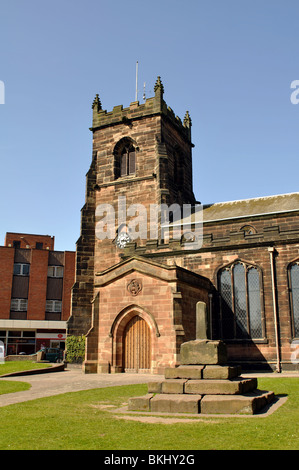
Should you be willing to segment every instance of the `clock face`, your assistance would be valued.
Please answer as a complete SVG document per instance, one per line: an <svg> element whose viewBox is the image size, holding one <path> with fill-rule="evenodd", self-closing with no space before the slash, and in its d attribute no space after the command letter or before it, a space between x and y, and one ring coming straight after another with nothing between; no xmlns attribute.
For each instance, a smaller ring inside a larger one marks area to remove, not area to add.
<svg viewBox="0 0 299 470"><path fill-rule="evenodd" d="M130 238L128 234L126 233L121 233L117 236L116 240L116 244L119 248L123 248L130 242Z"/></svg>

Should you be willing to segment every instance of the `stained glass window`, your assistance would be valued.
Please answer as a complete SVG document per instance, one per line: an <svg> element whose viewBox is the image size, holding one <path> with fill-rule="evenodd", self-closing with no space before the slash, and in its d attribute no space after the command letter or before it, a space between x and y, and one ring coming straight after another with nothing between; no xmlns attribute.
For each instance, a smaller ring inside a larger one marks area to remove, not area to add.
<svg viewBox="0 0 299 470"><path fill-rule="evenodd" d="M262 338L263 336L260 279L260 273L258 269L241 262L237 262L220 271L219 276L219 287L221 299L221 329L223 338L230 339ZM298 299L298 307L299 305L299 297Z"/></svg>

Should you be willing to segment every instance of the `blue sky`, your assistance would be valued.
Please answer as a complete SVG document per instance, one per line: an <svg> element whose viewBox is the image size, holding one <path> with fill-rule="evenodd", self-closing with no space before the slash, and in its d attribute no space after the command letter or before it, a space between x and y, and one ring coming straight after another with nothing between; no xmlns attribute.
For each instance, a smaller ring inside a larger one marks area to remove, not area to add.
<svg viewBox="0 0 299 470"><path fill-rule="evenodd" d="M139 101L142 102L143 83L146 82L147 97L152 96L155 80L160 74L165 89L164 100L182 119L188 109L192 120L194 191L198 200L208 203L287 193L298 191L299 119L299 106L291 103L291 82L299 79L298 47L299 39L299 4L297 0L153 0L149 1L91 0L0 0L0 80L5 84L5 104L0 104L0 197L1 205L0 244L3 244L6 231L55 235L56 250L73 250L80 233L80 210L85 200L85 176L91 161L92 135L89 129L92 117L91 106L95 94L99 93L103 108L109 111L116 105L128 106L135 98L135 65L139 61Z"/></svg>

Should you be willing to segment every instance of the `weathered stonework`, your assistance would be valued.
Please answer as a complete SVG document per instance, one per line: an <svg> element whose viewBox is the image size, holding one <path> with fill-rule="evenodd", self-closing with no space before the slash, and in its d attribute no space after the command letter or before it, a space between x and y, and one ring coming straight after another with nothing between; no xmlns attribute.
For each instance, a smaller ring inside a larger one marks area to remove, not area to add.
<svg viewBox="0 0 299 470"><path fill-rule="evenodd" d="M112 204L117 222L119 217L118 198L125 196L127 207L136 203L143 204L148 214L151 204L196 204L196 199L193 192L191 122L188 111L182 121L164 101L164 87L159 77L155 85L155 94L144 103L134 102L127 107L116 106L109 112L103 109L100 97L96 96L92 106L92 126L93 144L92 161L86 176L86 200L81 212L81 225L80 236L77 242L76 277L72 292L72 313L68 323L68 334L87 335L87 347L84 367L86 372L124 372L124 341L121 335L125 335L134 316L143 319L150 332L148 345L151 349L150 370L157 373L184 360L184 350L180 358L180 345L196 338L196 304L202 300L209 323L206 328L212 339L225 341L228 358L218 355L214 365L227 363L231 366L242 363L243 368L293 369L299 367L292 362L292 341L298 337L293 311L291 286L288 268L291 263L299 260L299 193L205 205L203 207L203 236L201 248L191 249L184 237L178 240L171 238L171 222L169 239L162 240L161 220L157 222L158 232L157 238L151 240L147 219L147 239L131 241L121 248L111 239L98 240L95 233L99 219L95 209L101 204ZM228 268L235 263L257 268L260 276L261 333L257 336L230 338L226 334L219 293L219 274L221 269ZM131 142L135 149L136 165L134 173L120 177L119 153L123 142ZM147 263L145 272L126 272L114 278L112 273L120 272L124 262L141 258ZM164 279L163 267L175 266L183 281ZM153 274L154 265L159 265L158 273ZM128 291L128 283L134 283L133 290ZM101 283L101 279L107 279L112 275L108 283ZM272 272L271 257L274 261L274 277ZM201 286L194 281L201 278ZM210 351L207 361L212 360ZM204 159L201 168L204 174Z"/></svg>
<svg viewBox="0 0 299 470"><path fill-rule="evenodd" d="M187 342L182 344L181 349L181 355L180 360L182 365L207 364L223 364L227 363L227 354L225 344L221 341L213 340L213 341L204 339L202 340L195 340Z"/></svg>
<svg viewBox="0 0 299 470"><path fill-rule="evenodd" d="M222 358L226 357L225 344L221 342L221 361L219 361L220 354L218 348L213 347L215 342L207 338L203 339L199 338L181 345L181 357L185 357L182 350L186 350L185 359L190 358L191 362L187 365L182 365L172 370L167 367L164 380L148 385L148 391L157 394L153 397L147 394L146 405L147 411L155 412L217 414L254 414L275 400L273 392L264 392L257 390L257 378L243 378L239 376L240 368L236 367L214 365L215 360L222 363ZM199 335L206 337L208 322L205 309L198 305L197 325L196 330ZM141 411L145 403L140 403L141 397L134 397L129 400L128 411ZM200 362L200 357L204 358L202 364L197 366L192 365ZM207 362L210 356L211 363ZM213 346L211 355L211 345ZM200 347L197 346L200 341ZM170 376L174 378L166 378Z"/></svg>
<svg viewBox="0 0 299 470"><path fill-rule="evenodd" d="M252 414L256 413L272 403L275 397L273 392L268 392L257 390L257 378L244 378L239 375L240 367L205 365L200 366L188 365L182 365L176 368L167 368L165 374L165 380L148 384L148 390L149 394L144 397L133 397L129 399L128 411L145 411L163 413L222 414ZM208 339L202 346L202 351L208 347ZM166 377L173 377L172 379Z"/></svg>

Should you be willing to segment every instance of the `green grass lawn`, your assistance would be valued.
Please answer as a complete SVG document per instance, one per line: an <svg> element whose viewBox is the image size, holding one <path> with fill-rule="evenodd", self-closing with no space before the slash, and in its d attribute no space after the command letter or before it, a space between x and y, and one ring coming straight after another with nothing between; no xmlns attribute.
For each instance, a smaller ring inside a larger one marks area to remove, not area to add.
<svg viewBox="0 0 299 470"><path fill-rule="evenodd" d="M2 375L11 373L16 372L42 368L49 367L51 367L51 365L47 363L38 363L28 360L24 361L8 361L3 364L0 364L0 377Z"/></svg>
<svg viewBox="0 0 299 470"><path fill-rule="evenodd" d="M247 449L280 450L299 450L299 378L260 378L259 389L272 390L277 394L288 394L288 400L270 416L263 418L258 417L244 418L206 418L190 423L158 424L135 422L116 418L113 413L104 410L98 405L103 404L118 406L128 401L128 397L146 394L147 385L137 385L105 388L64 394L0 408L0 449L29 449L34 450L55 449L136 450L202 450L206 449L243 450Z"/></svg>
<svg viewBox="0 0 299 470"><path fill-rule="evenodd" d="M15 382L9 381L5 381L4 379L0 381L0 395L5 394L11 393L28 390L31 388L31 384L24 382L18 382L20 381Z"/></svg>

